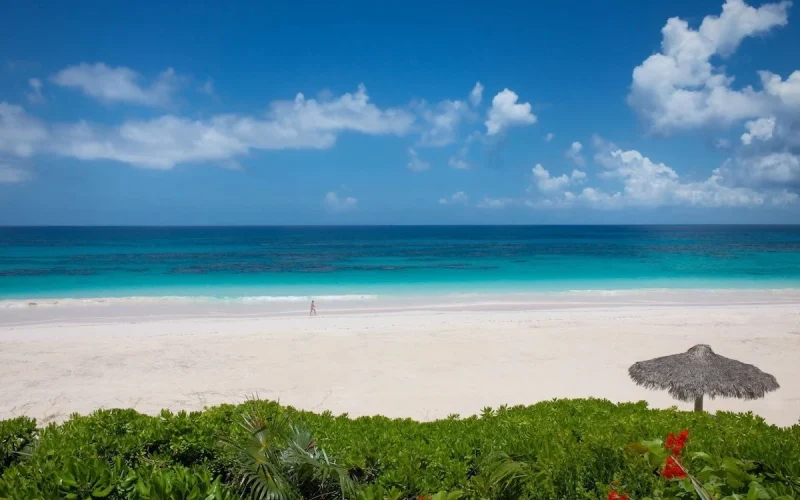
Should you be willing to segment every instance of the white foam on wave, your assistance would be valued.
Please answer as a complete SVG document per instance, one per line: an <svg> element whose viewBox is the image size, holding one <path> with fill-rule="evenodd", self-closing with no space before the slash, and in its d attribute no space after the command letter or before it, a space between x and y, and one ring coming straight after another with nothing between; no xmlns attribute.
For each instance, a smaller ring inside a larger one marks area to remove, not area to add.
<svg viewBox="0 0 800 500"><path fill-rule="evenodd" d="M176 303L216 302L237 303L282 302L308 302L312 300L329 302L334 301L365 301L378 299L377 295L348 294L344 295L296 296L225 296L221 297L203 296L141 296L119 297L71 298L49 299L5 300L0 300L0 309L14 309L38 307L66 307L115 305L119 304Z"/></svg>
<svg viewBox="0 0 800 500"><path fill-rule="evenodd" d="M599 298L666 297L691 295L699 293L717 295L757 294L796 295L800 294L800 287L769 288L654 288L608 289L578 289L555 291L540 290L500 292L468 292L402 296L363 294L319 295L264 295L242 296L138 296L120 297L21 299L0 299L0 310L8 309L97 306L108 306L130 304L190 304L197 303L220 304L246 304L271 303L280 304L307 303L313 300L320 302L373 302L379 299L417 299L429 304L431 299L438 297L449 301L461 301L465 303L490 302L513 300L539 300L546 297L557 298Z"/></svg>
<svg viewBox="0 0 800 500"><path fill-rule="evenodd" d="M771 293L776 294L795 293L799 291L798 288L724 288L697 288L691 287L683 288L678 287L674 288L643 288L609 289L577 289L553 293L565 295L585 295L608 296L642 295L657 294L674 294L679 295L695 293L729 294L752 293Z"/></svg>
<svg viewBox="0 0 800 500"><path fill-rule="evenodd" d="M379 297L376 295L334 295L312 296L258 296L222 298L216 300L226 300L246 302L307 302L312 300L321 301L353 301L374 300Z"/></svg>

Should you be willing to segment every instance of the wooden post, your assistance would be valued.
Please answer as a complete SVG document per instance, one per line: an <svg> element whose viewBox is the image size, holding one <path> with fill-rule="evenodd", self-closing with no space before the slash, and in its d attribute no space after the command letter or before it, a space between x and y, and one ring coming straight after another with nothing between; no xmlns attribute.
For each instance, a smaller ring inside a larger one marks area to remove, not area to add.
<svg viewBox="0 0 800 500"><path fill-rule="evenodd" d="M703 412L703 396L699 396L701 397L696 398L695 401L694 411L697 412Z"/></svg>

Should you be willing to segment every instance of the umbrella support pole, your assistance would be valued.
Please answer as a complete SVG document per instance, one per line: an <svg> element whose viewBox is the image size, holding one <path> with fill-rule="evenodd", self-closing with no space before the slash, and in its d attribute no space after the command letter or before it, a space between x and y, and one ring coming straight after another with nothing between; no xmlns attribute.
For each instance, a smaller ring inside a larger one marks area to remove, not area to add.
<svg viewBox="0 0 800 500"><path fill-rule="evenodd" d="M703 397L701 396L695 399L694 411L697 412L703 412Z"/></svg>

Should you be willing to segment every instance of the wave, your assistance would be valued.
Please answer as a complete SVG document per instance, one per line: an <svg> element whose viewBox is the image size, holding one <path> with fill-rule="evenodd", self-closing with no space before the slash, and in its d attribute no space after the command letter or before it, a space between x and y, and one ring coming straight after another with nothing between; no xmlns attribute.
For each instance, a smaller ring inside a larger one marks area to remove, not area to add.
<svg viewBox="0 0 800 500"><path fill-rule="evenodd" d="M354 301L369 301L377 299L378 295L348 294L340 295L302 296L297 295L287 296L224 296L220 297L204 296L142 296L120 297L70 298L47 299L9 300L0 300L0 309L14 309L34 307L59 307L92 306L114 305L132 303L142 304L151 303L155 304L172 303L195 303L199 302L216 303L258 303L263 302L267 303L276 302L280 303L293 302L301 303L313 300L329 302Z"/></svg>
<svg viewBox="0 0 800 500"><path fill-rule="evenodd" d="M108 306L130 304L252 304L293 304L308 303L312 300L322 303L330 302L343 303L385 302L389 304L402 303L419 303L424 305L461 303L466 304L504 302L535 302L543 300L585 300L617 298L666 299L679 298L699 294L722 296L742 294L758 294L799 296L800 287L761 288L755 287L733 287L729 288L709 287L680 288L642 287L642 288L546 290L525 290L503 289L475 292L453 292L448 290L408 293L364 294L314 295L193 296L149 296L66 298L0 299L0 310L45 307Z"/></svg>
<svg viewBox="0 0 800 500"><path fill-rule="evenodd" d="M701 292L701 293L720 294L739 294L744 292L771 293L780 294L800 292L800 287L765 288L757 287L741 287L719 288L702 287L672 288L659 288L652 287L648 288L599 289L575 289L558 292L552 294L561 295L615 296L640 295L667 294L682 295Z"/></svg>

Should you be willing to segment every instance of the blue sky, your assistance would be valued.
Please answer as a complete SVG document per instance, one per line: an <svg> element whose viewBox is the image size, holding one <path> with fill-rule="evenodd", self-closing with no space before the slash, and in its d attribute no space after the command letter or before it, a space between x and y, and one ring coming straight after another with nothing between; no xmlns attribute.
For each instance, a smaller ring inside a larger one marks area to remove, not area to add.
<svg viewBox="0 0 800 500"><path fill-rule="evenodd" d="M0 48L0 224L402 224L447 223L800 223L800 105L799 14L789 2L700 1L640 2L636 1L561 3L365 2L204 5L106 2L54 3L19 2L2 8Z"/></svg>

